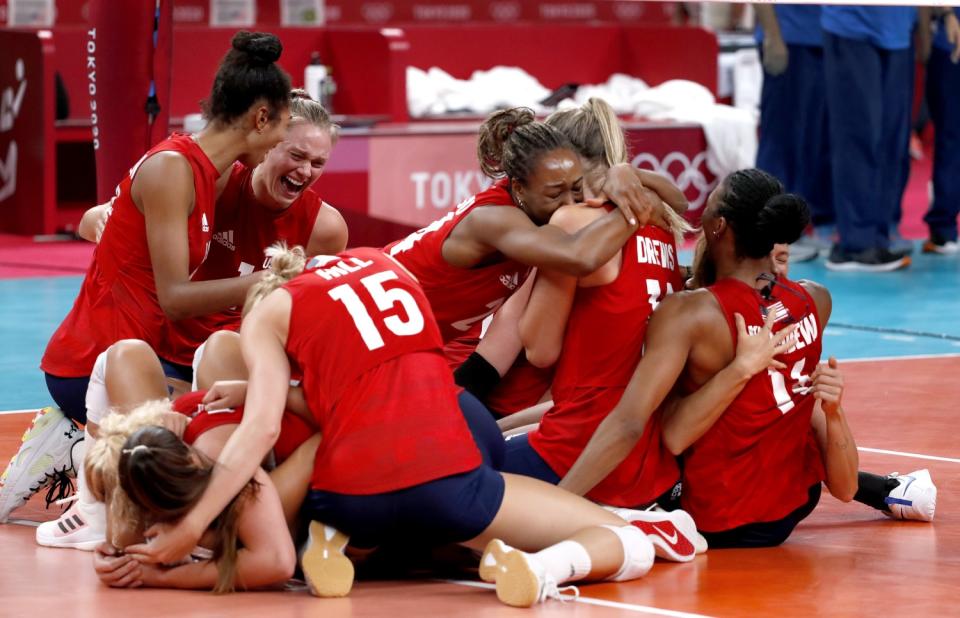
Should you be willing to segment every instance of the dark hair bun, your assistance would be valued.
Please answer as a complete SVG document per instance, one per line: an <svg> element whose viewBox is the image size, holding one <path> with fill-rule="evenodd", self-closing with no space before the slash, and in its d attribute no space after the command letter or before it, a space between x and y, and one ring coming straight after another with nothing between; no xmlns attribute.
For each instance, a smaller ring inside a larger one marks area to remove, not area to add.
<svg viewBox="0 0 960 618"><path fill-rule="evenodd" d="M233 36L232 47L236 50L245 54L253 63L266 65L276 62L280 57L283 49L279 38L272 34L258 32L240 31Z"/></svg>
<svg viewBox="0 0 960 618"><path fill-rule="evenodd" d="M810 213L807 204L800 196L793 194L779 194L769 198L757 215L756 229L759 237L769 239L775 244L792 243L799 239L810 220Z"/></svg>

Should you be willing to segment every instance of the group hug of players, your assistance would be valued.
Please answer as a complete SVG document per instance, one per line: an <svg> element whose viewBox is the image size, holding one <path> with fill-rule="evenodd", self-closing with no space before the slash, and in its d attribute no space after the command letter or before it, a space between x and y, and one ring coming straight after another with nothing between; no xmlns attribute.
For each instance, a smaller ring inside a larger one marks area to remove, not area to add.
<svg viewBox="0 0 960 618"><path fill-rule="evenodd" d="M844 384L835 359L821 364L822 335L832 310L829 292L818 284L787 279L787 248L808 226L808 206L763 170L745 169L723 178L705 206L694 265L687 269L678 262L677 244L688 232L683 193L660 176L631 168L618 118L601 99L538 121L525 108L496 112L479 129L478 164L494 183L431 225L385 247L348 249L345 220L312 189L336 143L338 127L275 66L282 47L273 35L239 32L219 69L205 108L208 125L196 135L174 134L146 153L121 182L112 201L87 211L80 234L98 244L74 306L50 340L41 364L55 407L38 413L0 486L0 519L48 484L53 492L75 471L78 487L69 510L36 530L40 545L93 550L96 573L108 586L197 588L224 591L284 585L298 570L317 596L344 596L352 587L355 569L378 559L401 568L439 546L458 544L483 552L478 573L507 605L526 606L575 592L566 582L636 579L662 560L689 561L710 548L771 546L781 544L818 503L822 484L841 501L856 499L899 519L932 520L937 492L926 470L888 477L858 471L858 455L841 403Z"/></svg>

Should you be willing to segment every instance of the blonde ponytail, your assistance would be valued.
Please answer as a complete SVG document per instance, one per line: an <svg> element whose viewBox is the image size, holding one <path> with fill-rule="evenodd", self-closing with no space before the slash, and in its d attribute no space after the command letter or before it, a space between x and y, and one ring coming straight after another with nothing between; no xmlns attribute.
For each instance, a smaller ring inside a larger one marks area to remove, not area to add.
<svg viewBox="0 0 960 618"><path fill-rule="evenodd" d="M252 286L248 292L243 311L244 317L261 300L272 292L303 272L306 264L306 256L303 247L299 246L288 248L285 242L280 241L273 244L265 250L265 254L270 260L270 267L261 280Z"/></svg>

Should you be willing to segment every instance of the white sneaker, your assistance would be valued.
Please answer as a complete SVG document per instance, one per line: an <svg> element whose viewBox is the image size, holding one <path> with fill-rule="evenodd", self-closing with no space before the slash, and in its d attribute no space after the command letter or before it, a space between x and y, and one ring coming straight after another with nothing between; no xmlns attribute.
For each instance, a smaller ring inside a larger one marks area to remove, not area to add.
<svg viewBox="0 0 960 618"><path fill-rule="evenodd" d="M315 596L327 598L332 597L343 597L350 593L354 579L354 566L344 553L350 537L335 529L317 521L311 521L309 528L309 536L301 557L301 564L305 580L310 591Z"/></svg>
<svg viewBox="0 0 960 618"><path fill-rule="evenodd" d="M611 508L610 510L645 533L653 544L657 558L678 562L689 562L698 554L705 553L708 547L706 539L698 532L693 518L686 512L678 509L670 512L655 507L644 511L622 508Z"/></svg>
<svg viewBox="0 0 960 618"><path fill-rule="evenodd" d="M76 496L71 499L75 502L59 519L43 523L36 529L36 542L43 546L61 548L71 548L86 551L91 551L105 541L106 531L106 513L105 504L98 502L88 504L80 502Z"/></svg>
<svg viewBox="0 0 960 618"><path fill-rule="evenodd" d="M500 601L513 607L527 607L552 599L564 601L573 600L579 597L579 589L575 586L559 587L554 579L538 561L528 554L507 545L497 538L489 542L481 559L479 574L484 581L495 583L497 596Z"/></svg>
<svg viewBox="0 0 960 618"><path fill-rule="evenodd" d="M929 522L933 520L936 508L937 486L933 483L928 469L922 469L906 475L893 474L889 475L898 481L899 485L890 492L885 501L890 510L890 516L899 519L908 519Z"/></svg>
<svg viewBox="0 0 960 618"><path fill-rule="evenodd" d="M54 480L56 484L48 500L48 504L64 495L54 496L57 490L62 494L73 488L66 476L71 474L75 475L71 454L73 446L85 436L58 408L46 407L39 412L23 435L19 451L10 461L0 480L0 523L6 522L11 512L26 502L31 496Z"/></svg>

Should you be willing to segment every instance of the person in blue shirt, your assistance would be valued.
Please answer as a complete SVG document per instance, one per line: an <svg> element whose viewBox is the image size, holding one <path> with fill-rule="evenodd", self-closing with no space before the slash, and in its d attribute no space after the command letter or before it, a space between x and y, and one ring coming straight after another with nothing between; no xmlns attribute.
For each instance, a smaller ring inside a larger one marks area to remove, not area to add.
<svg viewBox="0 0 960 618"><path fill-rule="evenodd" d="M917 9L911 7L823 6L820 22L824 31L824 64L833 194L839 238L825 264L831 269L882 272L895 270L910 265L909 252L891 250L890 238L909 173L908 147L912 98L913 54L911 47Z"/></svg>
<svg viewBox="0 0 960 618"><path fill-rule="evenodd" d="M960 9L955 9L939 17L927 66L927 98L933 124L935 129L933 183L933 200L924 220L929 229L929 239L924 243L923 252L938 254L955 254L959 252L957 218L960 213Z"/></svg>
<svg viewBox="0 0 960 618"><path fill-rule="evenodd" d="M802 195L810 205L812 222L816 231L813 236L805 236L791 247L791 260L798 262L816 258L821 250L830 249L823 237L831 236L834 223L829 153L829 136L823 67L823 38L820 24L821 10L819 5L780 5L756 4L755 8L758 22L757 37L764 69L760 108L760 138L756 165L779 179L788 192Z"/></svg>

